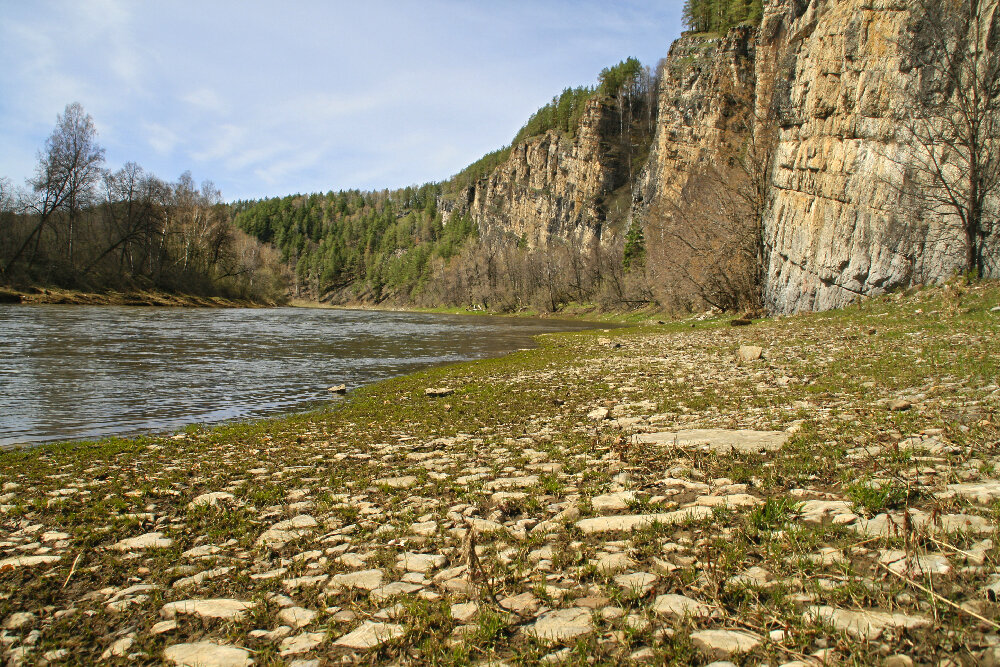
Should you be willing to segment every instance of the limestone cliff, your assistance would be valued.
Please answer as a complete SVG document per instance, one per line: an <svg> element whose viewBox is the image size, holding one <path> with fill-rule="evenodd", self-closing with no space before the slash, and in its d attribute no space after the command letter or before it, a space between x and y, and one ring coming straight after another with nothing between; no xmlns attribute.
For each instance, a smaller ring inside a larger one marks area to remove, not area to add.
<svg viewBox="0 0 1000 667"><path fill-rule="evenodd" d="M907 37L911 19L905 0L770 0L758 30L737 29L722 39L688 35L674 44L662 75L657 136L635 202L653 242L658 228L676 225L670 214L702 165L723 162L741 140L730 100L752 95L758 130L764 123L776 133L768 200L763 220L765 305L775 313L832 308L897 287L940 281L962 269L966 244L958 220L924 211L906 194L903 179L914 159L915 147L899 122L912 86L918 85L921 72L902 61L900 45ZM996 236L987 242L996 272Z"/></svg>
<svg viewBox="0 0 1000 667"><path fill-rule="evenodd" d="M780 124L772 182L773 198L763 223L767 254L765 297L768 307L777 313L842 306L862 295L878 294L892 288L944 280L962 268L965 244L956 220L917 213L918 208L907 201L900 180L907 164L913 160L914 147L899 122L908 87L916 85L920 72L902 62L900 48L910 17L904 2L893 0L814 0L800 13L793 2L775 2L769 6L760 31L761 48L770 55L758 68L759 87L775 96Z"/></svg>
<svg viewBox="0 0 1000 667"><path fill-rule="evenodd" d="M576 132L571 136L552 130L518 144L511 149L509 157L487 177L471 185L455 199L442 201L441 205L447 216L459 210L472 216L481 232L515 237L531 247L543 246L555 239L583 248L608 240L609 221L624 218L629 199L616 193L628 180L627 156L621 147L622 121L619 110L613 101L596 96L589 100Z"/></svg>
<svg viewBox="0 0 1000 667"><path fill-rule="evenodd" d="M534 248L556 240L576 247L620 241L629 210L644 227L651 280L665 286L657 298L712 267L698 246L725 247L725 228L697 238L698 244L685 237L684 226L714 227L713 219L690 214L694 207L710 208L725 205L704 175L711 165L717 180L745 149L749 134L766 136L773 151L767 166L759 236L765 306L774 313L833 308L899 287L943 281L964 267L965 240L958 220L920 206L912 193L923 185L911 174L917 148L900 122L914 86L927 84L920 69L905 61L901 47L914 28L906 0L767 0L759 27L740 26L723 36L687 35L674 43L659 75L654 135L639 152L649 151L640 173L634 174L636 154L621 148L637 144L622 140L622 115L612 100L592 97L574 138L552 131L515 146L501 165L441 206L444 210L469 212L483 232L518 238ZM987 239L988 273L1000 273L997 232ZM997 201L987 205L996 218Z"/></svg>
<svg viewBox="0 0 1000 667"><path fill-rule="evenodd" d="M665 215L675 204L689 178L698 167L713 161L727 148L739 145L743 140L743 127L738 109L742 99L752 99L754 88L755 31L744 26L723 37L685 36L673 43L660 75L658 94L658 120L651 153L641 176L634 202L639 212L652 222Z"/></svg>

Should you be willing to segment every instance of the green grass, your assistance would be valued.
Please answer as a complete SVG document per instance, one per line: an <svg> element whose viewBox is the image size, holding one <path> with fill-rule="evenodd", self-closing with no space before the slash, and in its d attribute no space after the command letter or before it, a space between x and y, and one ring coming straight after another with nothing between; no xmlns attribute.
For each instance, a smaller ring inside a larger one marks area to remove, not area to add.
<svg viewBox="0 0 1000 667"><path fill-rule="evenodd" d="M764 630L788 628L790 649L810 655L827 642L855 664L882 664L878 648L802 621L802 600L930 614L921 595L894 578L871 580L872 548L902 548L902 540L893 537L852 551L863 540L848 526L803 524L794 510L803 496L846 498L867 515L914 506L930 511L990 512L959 501L938 501L915 480L935 465L956 471L938 476L938 483L961 481L958 471L992 475L1000 462L999 396L1000 358L1000 285L983 284L886 296L843 310L730 327L725 319L648 324L653 314L635 313L638 326L542 336L538 348L500 358L440 367L360 388L323 410L259 422L185 428L182 440L156 436L54 445L0 453L0 482L21 484L0 521L5 536L32 524L72 533L72 547L45 577L26 571L0 573L0 618L17 610L76 607L89 613L85 630L72 616L47 624L41 641L46 650L69 645L81 663L95 662L116 632L138 627L141 661L154 663L168 642L209 637L247 643L250 629L277 625L277 605L266 605L245 623L198 625L186 619L170 638L145 635L163 601L179 598L169 585L179 576L180 552L198 544L227 542L269 568L285 563L294 575L310 573L295 553L329 546L295 542L272 554L254 544L262 529L286 515L287 491L305 487L323 524L316 536L353 523L348 549L371 552L370 567L393 568L399 553L417 548L406 528L425 513L443 522L453 505L471 505L482 519L497 511L501 521L543 517L554 502L589 510L589 498L610 491L623 479L641 495L628 512L668 511L695 498L663 494L658 483L667 477L746 484L763 505L715 511L708 520L650 527L629 535L591 536L566 521L551 540L533 533L523 543L504 533L484 537L482 562L499 594L534 590L551 606L569 604L542 593L546 585L574 582L570 599L602 591L627 613L644 613L650 601L630 595L588 563L612 540L642 568L659 574L653 595L678 591L717 604L723 616L689 625L652 617L650 630L627 630L620 619L598 621L598 633L569 644L568 664L628 664L629 651L649 647L657 663L689 664L701 660L688 638L691 631L739 620ZM406 636L363 658L371 663L466 664L495 660L531 665L556 647L526 639L519 626L495 612L482 615L468 637L458 637L444 603L407 599ZM616 425L586 419L595 406L624 406L647 399L655 408L629 408L659 428L797 428L780 453L719 455L670 447L636 446ZM406 454L410 448L461 434L463 441L426 448L455 458L455 466L484 467L494 477L539 474L527 499L496 508L482 481L435 480ZM983 639L983 631L956 612L940 607L932 634L908 636L907 652L927 664ZM88 593L140 581L165 587L136 609L116 616ZM205 583L198 595L249 597L283 591L279 580L255 582L246 573ZM178 541L169 549L130 560L106 549L112 542L156 529ZM959 603L981 601L987 573L969 570L940 589ZM932 457L895 448L895 443L928 429L943 429L940 438L956 448ZM321 599L315 590L295 593L296 601L320 611L331 605L372 613L364 593ZM230 489L246 507L188 510L185 505L199 492ZM726 582L752 567L762 567L782 580L770 587L732 587ZM855 559L846 565L822 566L809 561L822 547L833 547ZM564 468L560 474L525 470L530 447ZM545 545L553 547L551 572L533 573L526 555ZM419 477L415 489L374 488L373 480L405 474ZM787 662L793 657L767 644L747 659L754 664ZM739 364L734 354L743 343L765 347L761 363ZM337 503L336 495L363 496L381 515ZM275 646L254 645L257 664L281 664ZM428 400L422 392L429 385L456 388L447 401ZM425 547L458 550L458 543L443 529ZM916 405L905 413L888 411L887 400L910 396ZM320 627L339 635L357 626L323 617ZM47 494L76 482L81 491L58 501ZM959 536L952 546L968 550L975 536ZM81 561L66 589L61 588L78 553ZM875 445L882 449L875 457L850 454ZM656 560L675 563L675 569L656 569ZM495 555L513 548L508 565ZM904 591L916 598L913 604L898 601ZM374 536L381 525L395 526L391 532ZM415 497L435 501L431 506L415 505ZM125 515L150 513L156 522ZM324 571L345 571L331 561ZM260 479L248 470L266 468Z"/></svg>

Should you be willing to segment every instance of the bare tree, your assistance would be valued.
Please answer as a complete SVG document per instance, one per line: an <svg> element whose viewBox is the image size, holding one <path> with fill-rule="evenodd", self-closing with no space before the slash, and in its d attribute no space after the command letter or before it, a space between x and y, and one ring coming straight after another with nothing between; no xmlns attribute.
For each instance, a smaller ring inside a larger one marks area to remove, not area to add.
<svg viewBox="0 0 1000 667"><path fill-rule="evenodd" d="M907 100L902 125L915 149L913 158L903 163L905 189L922 204L923 209L939 216L958 218L966 243L965 270L983 276L987 259L983 253L987 239L993 231L997 197L1000 193L1000 60L996 51L1000 21L1000 11L995 0L912 0L911 23L907 38L900 44L904 67L916 70L916 81L907 90Z"/></svg>
<svg viewBox="0 0 1000 667"><path fill-rule="evenodd" d="M66 105L64 113L58 116L56 128L46 142L45 151L40 153L35 177L29 182L37 196L30 207L37 216L37 223L0 271L1 275L22 257L33 242L34 248L29 264L33 262L46 227L55 222L57 216L63 215L68 238L66 250L67 259L72 261L74 236L74 228L82 208L90 204L93 191L101 176L105 150L96 143L97 133L91 116L85 113L79 102Z"/></svg>
<svg viewBox="0 0 1000 667"><path fill-rule="evenodd" d="M165 213L169 191L167 185L154 176L145 174L142 168L136 163L128 162L119 171L105 174L104 181L106 193L103 208L103 227L107 236L104 248L83 271L87 274L113 253L118 255L117 275L119 279L126 275L152 277L160 270Z"/></svg>
<svg viewBox="0 0 1000 667"><path fill-rule="evenodd" d="M718 145L716 161L690 174L678 198L660 201L646 216L647 231L660 242L650 245L648 251L657 253L649 264L660 267L657 283L665 284L670 293L662 300L679 304L691 304L691 292L706 303L721 310L760 311L763 307L763 221L766 210L777 130L775 110L755 111L752 91L740 91L733 86L726 97L731 105L728 137ZM677 282L687 286L679 290Z"/></svg>

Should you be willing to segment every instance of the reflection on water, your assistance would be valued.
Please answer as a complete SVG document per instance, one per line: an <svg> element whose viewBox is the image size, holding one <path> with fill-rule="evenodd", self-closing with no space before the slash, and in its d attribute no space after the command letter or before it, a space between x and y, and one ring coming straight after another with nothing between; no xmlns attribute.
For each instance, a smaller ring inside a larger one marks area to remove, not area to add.
<svg viewBox="0 0 1000 667"><path fill-rule="evenodd" d="M205 309L0 305L0 446L174 429L187 424L249 418L302 409L329 398L328 386L344 383L350 388L431 365L498 355L532 345L531 336L539 333L588 328L585 324L561 321L311 309Z"/></svg>

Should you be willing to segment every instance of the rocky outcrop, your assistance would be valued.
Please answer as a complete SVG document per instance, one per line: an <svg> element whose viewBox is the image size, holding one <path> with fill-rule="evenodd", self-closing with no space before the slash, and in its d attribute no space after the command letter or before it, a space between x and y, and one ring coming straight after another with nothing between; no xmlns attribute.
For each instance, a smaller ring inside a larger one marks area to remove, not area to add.
<svg viewBox="0 0 1000 667"><path fill-rule="evenodd" d="M942 211L929 211L912 193L928 186L913 167L922 154L901 122L913 89L926 75L905 60L901 48L913 27L906 0L770 0L759 29L738 28L722 39L689 34L674 43L661 75L658 124L655 142L634 203L652 242L682 235L690 217L676 214L680 202L701 196L691 187L693 175L706 166L726 163L746 138L747 126L738 104L751 97L757 137L771 131L775 146L762 229L764 248L764 296L767 309L779 313L833 308L896 288L943 281L964 268L966 243L960 220ZM661 280L671 281L670 266L695 251L681 246L659 248ZM998 271L996 235L987 239L987 271Z"/></svg>
<svg viewBox="0 0 1000 667"><path fill-rule="evenodd" d="M726 196L719 194L751 135L773 146L773 159L762 173L767 192L762 215L752 216L761 224L764 302L769 311L781 313L832 308L898 288L943 281L964 269L967 244L960 221L945 211L931 210L914 194L929 187L914 167L921 153L902 121L915 86L928 84L928 76L901 55L914 27L907 0L767 0L760 27L740 26L724 36L686 35L674 43L658 77L656 130L644 168L629 189L629 160L622 155L619 111L611 100L592 99L574 138L551 131L515 146L505 162L442 209L469 212L481 231L516 239L530 247L543 246L555 238L575 247L621 239L628 210L644 225L649 273L662 303L678 283L695 285L726 258L704 253L706 248L726 254L725 238L735 236L723 223ZM1000 232L986 240L987 274L1000 272ZM987 202L994 219L998 202Z"/></svg>
<svg viewBox="0 0 1000 667"><path fill-rule="evenodd" d="M740 106L753 101L755 77L755 31L748 27L735 28L725 38L691 35L682 37L673 44L661 71L658 93L658 122L648 162L640 177L634 200L636 211L650 224L655 225L668 218L690 177L703 165L711 163L723 152L742 143L745 125Z"/></svg>
<svg viewBox="0 0 1000 667"><path fill-rule="evenodd" d="M765 299L772 312L819 310L845 305L858 298L909 285L942 281L963 267L965 243L960 224L947 216L923 214L902 188L903 173L913 161L915 148L900 122L909 89L921 74L903 63L899 48L910 18L905 2L894 0L853 0L837 2L813 0L800 14L792 2L773 2L768 9L760 31L761 48L769 57L758 65L759 87L773 97L780 126L772 178L772 199L762 226L767 253Z"/></svg>
<svg viewBox="0 0 1000 667"><path fill-rule="evenodd" d="M594 96L588 103L575 135L571 136L552 130L514 146L508 159L490 174L461 193L457 201L445 201L440 204L447 216L458 211L471 215L481 232L517 238L529 247L545 246L554 237L583 248L606 239L605 234L611 197L627 181L627 167L616 139L621 135L619 111L611 101Z"/></svg>

